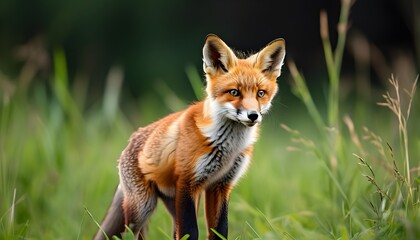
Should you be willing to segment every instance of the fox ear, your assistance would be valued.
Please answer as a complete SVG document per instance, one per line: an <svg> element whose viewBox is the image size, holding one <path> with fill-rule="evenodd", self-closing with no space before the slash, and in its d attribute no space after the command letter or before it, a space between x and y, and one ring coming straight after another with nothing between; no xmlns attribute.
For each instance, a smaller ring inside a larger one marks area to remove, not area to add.
<svg viewBox="0 0 420 240"><path fill-rule="evenodd" d="M276 78L280 76L281 70L285 56L285 43L284 39L280 38L275 40L270 43L263 49L257 54L256 67L260 69L265 74L271 75Z"/></svg>
<svg viewBox="0 0 420 240"><path fill-rule="evenodd" d="M218 71L227 72L229 71L229 69L236 65L236 57L232 50L217 36L213 34L209 34L206 38L205 44L203 48L203 66L204 72L211 75L217 73Z"/></svg>

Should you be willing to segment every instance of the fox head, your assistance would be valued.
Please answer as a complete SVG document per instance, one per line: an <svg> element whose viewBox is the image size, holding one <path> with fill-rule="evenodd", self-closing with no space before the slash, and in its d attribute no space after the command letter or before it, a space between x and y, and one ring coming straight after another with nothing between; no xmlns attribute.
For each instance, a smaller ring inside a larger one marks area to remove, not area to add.
<svg viewBox="0 0 420 240"><path fill-rule="evenodd" d="M206 86L207 97L210 102L208 111L215 117L224 117L241 123L250 127L261 122L263 115L268 112L271 106L271 102L278 89L276 80L280 75L285 55L285 41L282 39L277 39L273 41L257 53L245 58L239 58L235 54L220 38L215 35L208 35L203 48L203 68L206 76L207 88Z"/></svg>

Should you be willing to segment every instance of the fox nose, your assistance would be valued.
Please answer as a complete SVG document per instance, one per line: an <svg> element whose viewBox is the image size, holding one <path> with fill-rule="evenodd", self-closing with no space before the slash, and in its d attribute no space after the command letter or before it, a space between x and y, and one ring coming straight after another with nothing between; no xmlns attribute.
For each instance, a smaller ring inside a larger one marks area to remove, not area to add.
<svg viewBox="0 0 420 240"><path fill-rule="evenodd" d="M252 111L248 113L248 117L250 121L251 120L253 122L258 119L259 116L257 112L256 111Z"/></svg>

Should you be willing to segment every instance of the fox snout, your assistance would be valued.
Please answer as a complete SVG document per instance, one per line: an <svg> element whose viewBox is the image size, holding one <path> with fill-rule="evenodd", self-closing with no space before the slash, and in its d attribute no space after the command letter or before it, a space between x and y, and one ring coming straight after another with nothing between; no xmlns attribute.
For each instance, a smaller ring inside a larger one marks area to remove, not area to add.
<svg viewBox="0 0 420 240"><path fill-rule="evenodd" d="M251 127L255 125L256 124L261 122L262 118L261 114L257 111L255 110L238 110L237 113L237 119L238 121L246 126Z"/></svg>
<svg viewBox="0 0 420 240"><path fill-rule="evenodd" d="M248 112L248 119L252 121L250 122L256 122L254 121L258 120L259 116L258 112L254 111L250 111L252 112Z"/></svg>
<svg viewBox="0 0 420 240"><path fill-rule="evenodd" d="M259 111L259 102L251 95L255 95L253 94L244 94L245 96L240 103L241 103L239 108L238 115L242 115L243 116L239 116L239 120L243 123L248 126L252 126L260 122L262 117ZM246 95L250 95L251 96L246 96Z"/></svg>

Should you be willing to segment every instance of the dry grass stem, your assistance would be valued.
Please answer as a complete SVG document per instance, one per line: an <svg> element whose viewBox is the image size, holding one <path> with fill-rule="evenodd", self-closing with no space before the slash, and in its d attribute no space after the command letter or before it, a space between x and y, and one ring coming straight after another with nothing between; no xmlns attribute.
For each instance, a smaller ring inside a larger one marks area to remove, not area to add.
<svg viewBox="0 0 420 240"><path fill-rule="evenodd" d="M365 156L366 154L366 153L360 140L355 130L354 124L350 116L346 115L344 118L344 122L346 125L349 131L351 140L359 151L360 151L361 155Z"/></svg>
<svg viewBox="0 0 420 240"><path fill-rule="evenodd" d="M385 102L379 102L378 105L386 107L390 109L394 114L397 117L400 137L403 151L404 159L405 171L406 177L408 184L411 184L411 180L410 161L408 147L408 131L407 122L410 114L412 103L417 86L418 76L411 87L411 90L404 89L403 92L407 95L409 99L408 104L406 111L403 111L399 85L398 81L392 74L389 81L396 95L393 98L389 92L383 95ZM412 190L410 186L409 191L411 198L412 196ZM402 113L405 112L405 114Z"/></svg>

